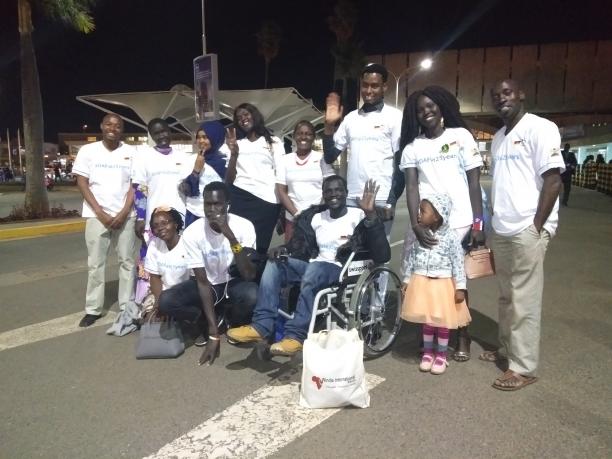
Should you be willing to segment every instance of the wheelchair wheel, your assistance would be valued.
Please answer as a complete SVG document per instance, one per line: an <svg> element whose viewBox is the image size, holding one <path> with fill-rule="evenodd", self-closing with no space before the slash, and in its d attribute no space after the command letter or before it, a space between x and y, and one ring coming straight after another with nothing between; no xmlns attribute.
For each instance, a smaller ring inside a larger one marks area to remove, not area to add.
<svg viewBox="0 0 612 459"><path fill-rule="evenodd" d="M350 307L354 314L354 325L358 330L360 336L364 343L364 353L366 357L375 357L381 355L390 348L398 334L401 326L401 316L400 318L402 300L400 279L395 273L386 267L380 266L366 273L362 274L354 288L350 302Z"/></svg>

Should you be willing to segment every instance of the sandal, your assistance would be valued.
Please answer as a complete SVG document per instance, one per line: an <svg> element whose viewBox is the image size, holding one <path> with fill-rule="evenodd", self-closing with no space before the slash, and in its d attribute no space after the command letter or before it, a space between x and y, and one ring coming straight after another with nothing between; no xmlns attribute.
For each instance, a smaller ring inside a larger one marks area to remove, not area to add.
<svg viewBox="0 0 612 459"><path fill-rule="evenodd" d="M498 352L500 351L484 351L484 352L480 354L478 358L480 360L493 363L506 361L507 359Z"/></svg>
<svg viewBox="0 0 612 459"><path fill-rule="evenodd" d="M515 391L521 389L526 386L530 384L535 383L538 379L537 377L527 376L521 375L511 370L507 370L503 375L495 380L492 386L494 388L503 391Z"/></svg>

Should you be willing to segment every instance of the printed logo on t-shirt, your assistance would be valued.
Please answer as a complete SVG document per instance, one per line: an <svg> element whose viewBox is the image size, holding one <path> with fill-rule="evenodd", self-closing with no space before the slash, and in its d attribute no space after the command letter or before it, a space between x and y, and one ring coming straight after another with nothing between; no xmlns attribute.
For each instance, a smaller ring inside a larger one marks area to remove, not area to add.
<svg viewBox="0 0 612 459"><path fill-rule="evenodd" d="M441 148L440 152L445 154L449 152L451 147L452 147L458 144L456 143L458 142L454 141L449 144L444 144Z"/></svg>
<svg viewBox="0 0 612 459"><path fill-rule="evenodd" d="M525 144L525 140L521 139L518 139L513 142L514 145L519 145L519 144L524 146Z"/></svg>
<svg viewBox="0 0 612 459"><path fill-rule="evenodd" d="M561 155L560 154L560 149L555 147L552 150L551 155L549 156L553 157Z"/></svg>

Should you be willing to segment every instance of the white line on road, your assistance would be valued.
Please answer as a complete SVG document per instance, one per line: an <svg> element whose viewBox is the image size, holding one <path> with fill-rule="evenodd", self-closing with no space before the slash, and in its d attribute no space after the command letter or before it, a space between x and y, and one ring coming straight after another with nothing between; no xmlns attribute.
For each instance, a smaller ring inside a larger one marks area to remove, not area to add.
<svg viewBox="0 0 612 459"><path fill-rule="evenodd" d="M246 457L251 458L263 458L272 454L318 425L342 409L323 409L313 410L300 407L298 402L299 396L299 385L296 381L282 385L266 385L223 411L215 415L186 434L166 445L145 459L161 459L230 458ZM366 374L366 381L370 390L386 380L376 375Z"/></svg>
<svg viewBox="0 0 612 459"><path fill-rule="evenodd" d="M394 242L390 244L390 247L394 247L399 245L403 243L404 241L405 240L400 240L395 242Z"/></svg>
<svg viewBox="0 0 612 459"><path fill-rule="evenodd" d="M77 326L83 315L83 311L58 318L8 331L0 334L0 351L2 351L13 348L73 333L83 331L89 328L110 324L115 320L116 313L109 310L109 313L90 327L84 328Z"/></svg>

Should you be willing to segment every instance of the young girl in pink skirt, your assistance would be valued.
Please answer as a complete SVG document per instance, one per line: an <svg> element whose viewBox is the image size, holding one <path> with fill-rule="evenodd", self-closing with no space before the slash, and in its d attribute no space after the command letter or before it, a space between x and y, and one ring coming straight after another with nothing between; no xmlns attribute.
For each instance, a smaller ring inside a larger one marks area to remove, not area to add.
<svg viewBox="0 0 612 459"><path fill-rule="evenodd" d="M423 324L423 337L424 351L419 369L424 372L430 372L437 375L445 372L447 365L447 349L450 329L466 326L471 320L465 300L466 278L464 268L464 253L456 233L448 226L448 219L452 205L450 197L444 194L437 194L421 199L418 220L419 224L428 228L437 240L437 244L429 249L422 246L416 240L408 255L407 266L410 277L406 291L401 315L404 320ZM434 353L434 336L438 337Z"/></svg>

